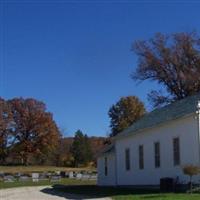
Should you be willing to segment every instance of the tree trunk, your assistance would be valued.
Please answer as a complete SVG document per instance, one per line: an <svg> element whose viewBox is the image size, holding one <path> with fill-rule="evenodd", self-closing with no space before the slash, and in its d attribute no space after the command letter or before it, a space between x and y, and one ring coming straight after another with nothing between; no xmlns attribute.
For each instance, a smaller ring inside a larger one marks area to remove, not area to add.
<svg viewBox="0 0 200 200"><path fill-rule="evenodd" d="M21 164L27 166L28 164L28 155L24 154L22 155L21 156Z"/></svg>
<svg viewBox="0 0 200 200"><path fill-rule="evenodd" d="M192 176L190 176L190 192L192 195Z"/></svg>
<svg viewBox="0 0 200 200"><path fill-rule="evenodd" d="M24 160L22 156L21 159L21 165L24 165Z"/></svg>

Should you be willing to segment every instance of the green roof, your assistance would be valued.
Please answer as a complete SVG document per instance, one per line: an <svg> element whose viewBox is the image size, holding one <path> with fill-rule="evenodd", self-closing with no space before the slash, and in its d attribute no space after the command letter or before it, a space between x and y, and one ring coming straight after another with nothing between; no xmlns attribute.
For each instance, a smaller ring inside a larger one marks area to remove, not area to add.
<svg viewBox="0 0 200 200"><path fill-rule="evenodd" d="M181 100L177 101L166 106L155 110L151 112L146 114L140 119L134 123L128 128L123 131L116 136L115 135L115 139L122 138L120 137L125 136L139 131L143 129L154 127L157 125L164 123L168 121L183 117L192 113L196 112L198 100L200 100L200 94L196 94L198 95L191 96Z"/></svg>

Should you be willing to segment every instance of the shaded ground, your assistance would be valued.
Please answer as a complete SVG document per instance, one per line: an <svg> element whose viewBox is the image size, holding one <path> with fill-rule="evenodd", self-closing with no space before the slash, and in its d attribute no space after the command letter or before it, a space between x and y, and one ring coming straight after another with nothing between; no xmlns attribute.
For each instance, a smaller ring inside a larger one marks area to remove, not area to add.
<svg viewBox="0 0 200 200"><path fill-rule="evenodd" d="M131 199L131 197L134 197L134 200L137 199L141 199L141 197L150 198L152 197L150 196L156 196L160 198L163 194L161 194L160 195L159 190L155 189L156 190L148 189L150 190L144 189L138 189L126 188L106 187L101 187L94 185L63 185L57 184L52 187L52 190L55 190L67 193L69 193L83 196L88 199L99 198L104 198L108 197L116 199L118 198L121 199ZM48 190L48 192L50 192L52 191ZM47 191L44 190L44 192L47 192Z"/></svg>
<svg viewBox="0 0 200 200"><path fill-rule="evenodd" d="M100 187L93 185L78 185L68 186L58 185L54 185L53 188L54 189L67 193L81 195L88 199L99 198L104 198L109 197L113 199L122 200L143 200L147 199L152 200L200 200L200 194L196 194L176 193L161 193L160 190L156 189L140 189L126 188L106 187Z"/></svg>
<svg viewBox="0 0 200 200"><path fill-rule="evenodd" d="M60 190L58 190L49 186L40 186L38 187L24 187L18 188L6 189L0 190L0 199L3 200L60 200L75 199L79 200L84 199L88 199L82 195L71 194ZM108 200L111 198L101 198L101 200ZM91 199L95 199L97 198L93 198Z"/></svg>
<svg viewBox="0 0 200 200"><path fill-rule="evenodd" d="M4 189L0 190L0 200L63 200L72 199L76 200L85 199L97 199L106 200L110 199L123 200L143 200L147 199L152 200L200 200L200 194L173 193L162 193L157 189L152 190L142 189L123 188L107 187L100 187L93 185L70 185L56 184L52 186L26 187L8 189Z"/></svg>

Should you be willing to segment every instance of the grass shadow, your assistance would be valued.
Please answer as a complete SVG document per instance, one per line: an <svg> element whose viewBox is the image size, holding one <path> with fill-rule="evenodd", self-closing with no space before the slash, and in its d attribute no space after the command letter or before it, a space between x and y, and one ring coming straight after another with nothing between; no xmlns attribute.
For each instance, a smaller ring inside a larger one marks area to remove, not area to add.
<svg viewBox="0 0 200 200"><path fill-rule="evenodd" d="M159 190L155 189L138 189L126 188L106 187L102 187L94 185L74 185L72 186L62 185L56 184L58 185L55 185L51 188L46 188L42 190L42 192L57 196L63 197L67 199L75 199L77 200L85 198L89 199L96 198L101 198L117 196L122 196L137 195L141 195L142 198L149 199L155 199L156 197L160 198L161 196L164 197L164 195L160 195Z"/></svg>

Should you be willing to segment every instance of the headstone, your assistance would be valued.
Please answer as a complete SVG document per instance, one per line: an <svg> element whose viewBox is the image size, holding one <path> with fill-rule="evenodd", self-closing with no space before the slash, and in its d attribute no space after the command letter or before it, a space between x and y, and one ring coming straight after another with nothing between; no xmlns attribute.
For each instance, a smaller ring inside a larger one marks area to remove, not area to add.
<svg viewBox="0 0 200 200"><path fill-rule="evenodd" d="M3 181L4 177L4 172L0 172L0 181Z"/></svg>
<svg viewBox="0 0 200 200"><path fill-rule="evenodd" d="M83 180L88 180L90 177L90 175L88 174L83 174L82 177Z"/></svg>
<svg viewBox="0 0 200 200"><path fill-rule="evenodd" d="M51 182L59 182L61 179L61 177L56 175L55 175L51 177Z"/></svg>
<svg viewBox="0 0 200 200"><path fill-rule="evenodd" d="M39 180L44 180L42 181L46 180L49 180L47 174L45 173L39 175Z"/></svg>
<svg viewBox="0 0 200 200"><path fill-rule="evenodd" d="M90 180L97 180L97 174L93 174L90 176Z"/></svg>
<svg viewBox="0 0 200 200"><path fill-rule="evenodd" d="M55 174L59 176L60 176L61 171L60 173L60 171L55 171Z"/></svg>
<svg viewBox="0 0 200 200"><path fill-rule="evenodd" d="M15 176L18 180L22 174L20 173L16 173Z"/></svg>
<svg viewBox="0 0 200 200"><path fill-rule="evenodd" d="M15 180L14 176L8 175L6 177L5 175L3 179L4 181L5 182L14 182Z"/></svg>
<svg viewBox="0 0 200 200"><path fill-rule="evenodd" d="M30 179L30 177L26 176L20 176L19 179L19 181L29 181Z"/></svg>
<svg viewBox="0 0 200 200"><path fill-rule="evenodd" d="M76 175L76 179L80 180L82 178L82 174L81 173L77 173Z"/></svg>
<svg viewBox="0 0 200 200"><path fill-rule="evenodd" d="M61 170L60 175L62 178L65 178L65 173L66 172L62 171Z"/></svg>
<svg viewBox="0 0 200 200"><path fill-rule="evenodd" d="M74 173L73 172L69 172L69 178L72 178L70 179L74 178Z"/></svg>
<svg viewBox="0 0 200 200"><path fill-rule="evenodd" d="M39 180L39 173L32 173L32 181L34 182L38 182Z"/></svg>
<svg viewBox="0 0 200 200"><path fill-rule="evenodd" d="M65 177L68 178L69 178L69 172L65 172Z"/></svg>
<svg viewBox="0 0 200 200"><path fill-rule="evenodd" d="M49 172L46 174L49 179L52 175L53 174Z"/></svg>
<svg viewBox="0 0 200 200"><path fill-rule="evenodd" d="M3 177L4 176L4 172L0 171L0 177Z"/></svg>

